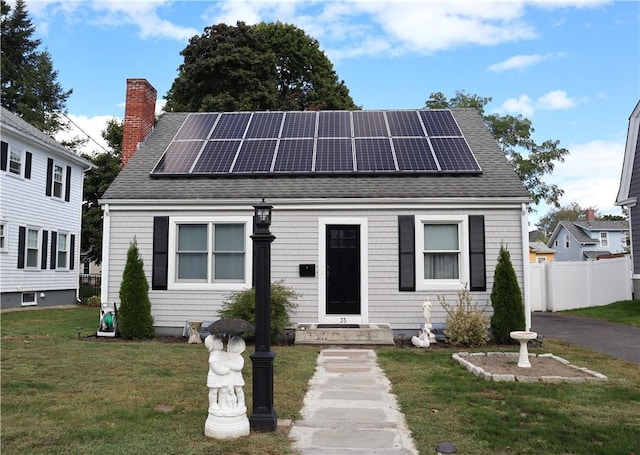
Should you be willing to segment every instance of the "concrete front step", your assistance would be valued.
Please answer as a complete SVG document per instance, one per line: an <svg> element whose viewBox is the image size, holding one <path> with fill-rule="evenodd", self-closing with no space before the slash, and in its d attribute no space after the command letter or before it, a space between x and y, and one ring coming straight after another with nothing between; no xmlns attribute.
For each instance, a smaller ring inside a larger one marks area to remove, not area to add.
<svg viewBox="0 0 640 455"><path fill-rule="evenodd" d="M368 346L383 346L394 345L393 332L388 324L364 324L357 327L323 327L316 324L299 324L296 329L295 334L295 344L304 345L345 345Z"/></svg>

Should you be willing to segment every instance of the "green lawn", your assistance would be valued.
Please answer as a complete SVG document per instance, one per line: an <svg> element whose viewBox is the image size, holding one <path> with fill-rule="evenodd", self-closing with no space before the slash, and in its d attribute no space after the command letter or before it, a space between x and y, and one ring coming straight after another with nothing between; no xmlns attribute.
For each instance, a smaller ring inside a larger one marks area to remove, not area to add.
<svg viewBox="0 0 640 455"><path fill-rule="evenodd" d="M208 405L206 379L208 354L204 346L152 341L91 340L86 337L96 329L98 309L81 307L77 308L21 311L1 313L1 453L12 454L282 454L292 453L287 428L282 427L275 433L256 434L225 443L207 438L203 434ZM421 454L431 454L438 441L451 440L463 454L636 454L640 445L640 367L554 340L545 340L543 351L536 347L532 352L551 352L609 376L609 381L584 385L552 384L494 383L476 378L452 360L450 349L378 349L379 363L390 380ZM297 419L309 379L316 368L317 347L274 347L275 403L279 418ZM247 358L244 369L248 407L251 411L251 363ZM84 327L78 340L77 327Z"/></svg>
<svg viewBox="0 0 640 455"><path fill-rule="evenodd" d="M628 300L615 302L608 305L568 310L562 312L565 313L598 319L640 327L640 300Z"/></svg>

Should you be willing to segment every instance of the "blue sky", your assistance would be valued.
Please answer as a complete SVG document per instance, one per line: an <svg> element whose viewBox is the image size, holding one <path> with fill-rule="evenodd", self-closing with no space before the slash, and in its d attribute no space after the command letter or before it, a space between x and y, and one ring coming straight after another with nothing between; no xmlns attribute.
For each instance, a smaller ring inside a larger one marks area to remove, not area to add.
<svg viewBox="0 0 640 455"><path fill-rule="evenodd" d="M100 133L109 118L123 119L126 78L146 78L158 91L159 109L182 61L180 54L192 36L202 33L206 26L220 23L279 21L295 24L317 40L348 87L354 101L365 109L402 109L423 107L430 94L439 91L450 97L458 90L493 98L486 111L525 116L533 121L536 141L558 140L571 154L546 180L566 190L561 202L597 207L603 213L620 214L614 205L620 177L629 116L640 97L640 1L512 1L492 2L464 0L441 2L420 0L406 1L253 1L74 1L27 0L27 9L43 44L51 54L62 87L74 90L66 105L71 119L100 143ZM543 205L531 218L532 224L549 209ZM92 142L89 149L100 149Z"/></svg>

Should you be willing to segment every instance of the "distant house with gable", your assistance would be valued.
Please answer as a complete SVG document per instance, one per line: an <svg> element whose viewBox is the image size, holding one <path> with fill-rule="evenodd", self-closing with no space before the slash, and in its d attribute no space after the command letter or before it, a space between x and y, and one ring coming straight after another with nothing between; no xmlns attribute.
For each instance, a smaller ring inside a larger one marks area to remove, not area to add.
<svg viewBox="0 0 640 455"><path fill-rule="evenodd" d="M587 220L579 221L560 220L546 245L556 251L555 261L587 261L619 254L624 254L628 249L629 229L627 221L595 220L595 212L592 208L587 213Z"/></svg>
<svg viewBox="0 0 640 455"><path fill-rule="evenodd" d="M537 263L550 261L554 260L554 256L557 251L549 247L543 242L537 241L531 242L530 240L529 245L529 262L533 263Z"/></svg>

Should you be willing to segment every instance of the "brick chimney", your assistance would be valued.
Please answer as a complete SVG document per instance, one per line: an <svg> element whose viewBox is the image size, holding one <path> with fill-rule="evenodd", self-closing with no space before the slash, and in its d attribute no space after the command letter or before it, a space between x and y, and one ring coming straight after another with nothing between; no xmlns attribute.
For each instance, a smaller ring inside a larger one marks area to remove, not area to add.
<svg viewBox="0 0 640 455"><path fill-rule="evenodd" d="M588 208L586 211L586 215L587 221L595 221L595 209L592 208Z"/></svg>
<svg viewBox="0 0 640 455"><path fill-rule="evenodd" d="M124 166L135 153L139 144L151 131L155 122L155 107L157 91L146 79L132 78L127 80L125 112L123 127L123 136L121 160L121 166Z"/></svg>

